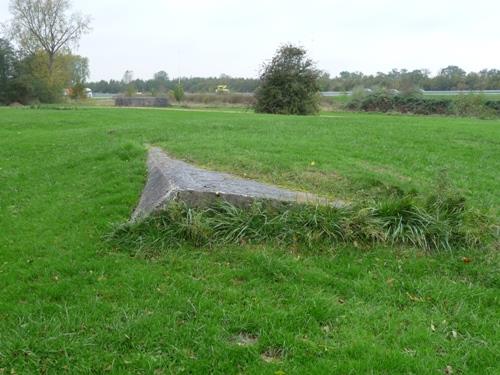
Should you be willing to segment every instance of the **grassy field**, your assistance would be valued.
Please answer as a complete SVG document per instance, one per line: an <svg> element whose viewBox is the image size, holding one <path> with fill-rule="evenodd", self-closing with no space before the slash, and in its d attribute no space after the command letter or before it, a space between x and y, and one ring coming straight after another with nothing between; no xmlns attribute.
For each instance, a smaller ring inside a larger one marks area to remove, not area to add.
<svg viewBox="0 0 500 375"><path fill-rule="evenodd" d="M0 108L0 373L105 373L330 374L334 373L495 374L500 372L499 251L457 249L451 252L431 254L409 249L357 249L353 247L323 250L253 246L230 246L216 249L176 248L151 258L138 256L104 241L113 224L126 221L137 202L145 180L145 144L160 145L172 155L203 166L285 186L349 200L377 196L394 187L429 194L435 190L438 175L445 169L450 183L465 195L471 206L498 218L498 171L500 167L500 121L434 117L369 115L328 113L310 118L259 115L238 112L114 109L40 110Z"/></svg>

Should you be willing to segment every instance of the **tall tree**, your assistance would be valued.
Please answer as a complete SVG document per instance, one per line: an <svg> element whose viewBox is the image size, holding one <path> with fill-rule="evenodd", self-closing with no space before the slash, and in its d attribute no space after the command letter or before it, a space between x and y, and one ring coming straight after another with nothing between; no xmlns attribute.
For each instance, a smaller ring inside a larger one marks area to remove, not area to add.
<svg viewBox="0 0 500 375"><path fill-rule="evenodd" d="M147 86L149 88L153 95L162 94L166 92L168 84L169 79L168 74L164 71L160 71L156 73L155 72L153 80L151 80Z"/></svg>
<svg viewBox="0 0 500 375"><path fill-rule="evenodd" d="M11 0L10 5L10 11L13 17L10 23L10 29L11 37L16 40L22 49L29 54L42 50L47 54L48 60L48 67L49 73L52 73L56 56L60 52L73 46L77 45L82 35L86 33L90 30L90 17L77 13L70 13L71 5L70 0Z"/></svg>
<svg viewBox="0 0 500 375"><path fill-rule="evenodd" d="M164 71L160 71L154 74L154 80L159 81L165 82L169 80L169 78L168 74Z"/></svg>
<svg viewBox="0 0 500 375"><path fill-rule="evenodd" d="M0 38L0 103L5 103L9 101L9 87L11 83L15 73L16 55L14 50L11 44L6 40Z"/></svg>
<svg viewBox="0 0 500 375"><path fill-rule="evenodd" d="M65 89L78 85L82 86L87 73L86 59L75 55L59 53L55 58L52 70L52 72L49 72L45 52L40 51L24 58L20 63L17 80L19 84L28 89L28 95L31 100L38 100L41 102L56 102L61 100Z"/></svg>
<svg viewBox="0 0 500 375"><path fill-rule="evenodd" d="M445 68L441 70L434 80L435 88L439 90L460 89L464 89L465 84L466 72L462 69L457 66L452 65Z"/></svg>

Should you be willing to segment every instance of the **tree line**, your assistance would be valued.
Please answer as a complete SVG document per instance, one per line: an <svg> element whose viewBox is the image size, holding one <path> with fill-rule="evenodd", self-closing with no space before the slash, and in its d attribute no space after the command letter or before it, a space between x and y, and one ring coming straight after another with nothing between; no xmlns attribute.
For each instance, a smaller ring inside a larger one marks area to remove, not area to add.
<svg viewBox="0 0 500 375"><path fill-rule="evenodd" d="M397 89L403 91L409 91L413 89L434 90L500 90L500 70L496 69L485 69L478 72L469 72L469 73L457 66L449 66L440 70L437 75L432 76L429 70L424 69L411 71L404 69L399 70L395 69L387 73L380 72L376 74L369 75L358 72L341 72L338 76L331 78L327 73L323 73L320 78L320 84L322 91L350 91L357 87Z"/></svg>
<svg viewBox="0 0 500 375"><path fill-rule="evenodd" d="M334 77L325 72L320 73L318 84L321 91L334 91L343 92L362 87L367 88L382 88L399 90L403 92L418 89L429 90L500 90L500 70L494 69L485 69L478 72L467 72L456 66L449 66L439 71L437 75L432 76L428 70L417 70L409 71L405 69L400 70L394 69L388 73L366 74L359 72L350 72L344 71ZM166 72L162 71L157 73L150 79L114 80L104 80L86 83L94 92L117 94L126 92L131 85L138 92L154 94L174 90L180 80L185 91L191 93L206 93L215 92L218 85L226 85L232 92L247 93L253 93L259 87L260 79L254 78L243 78L233 77L223 74L218 77L194 77L170 78Z"/></svg>
<svg viewBox="0 0 500 375"><path fill-rule="evenodd" d="M171 78L163 71L159 71L151 79L113 80L103 80L87 83L87 87L94 92L115 94L127 92L131 86L138 92L153 94L159 94L175 90L180 81L185 91L192 93L206 93L215 92L217 86L224 85L228 86L233 92L248 93L254 92L258 86L259 82L257 79L249 78L237 78L226 75L222 75L218 77L191 77Z"/></svg>

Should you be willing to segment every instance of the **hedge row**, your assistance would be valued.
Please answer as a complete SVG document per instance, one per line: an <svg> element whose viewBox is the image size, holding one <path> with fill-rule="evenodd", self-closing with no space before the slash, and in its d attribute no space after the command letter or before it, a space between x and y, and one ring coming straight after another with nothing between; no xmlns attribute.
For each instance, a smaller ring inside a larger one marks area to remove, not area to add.
<svg viewBox="0 0 500 375"><path fill-rule="evenodd" d="M438 114L439 115L453 115L466 116L489 117L500 116L500 101L486 100L480 95L464 95L457 98L427 98L420 96L391 95L387 93L373 93L360 98L354 98L346 104L347 110L373 112L395 112L428 115Z"/></svg>

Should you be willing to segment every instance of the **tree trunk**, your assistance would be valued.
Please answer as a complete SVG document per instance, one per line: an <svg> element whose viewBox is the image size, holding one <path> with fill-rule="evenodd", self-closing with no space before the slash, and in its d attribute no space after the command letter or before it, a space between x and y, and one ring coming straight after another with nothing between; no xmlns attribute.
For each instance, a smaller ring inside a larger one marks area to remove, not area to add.
<svg viewBox="0 0 500 375"><path fill-rule="evenodd" d="M51 52L48 53L49 57L48 69L49 71L49 77L52 77L53 69L55 58L55 54Z"/></svg>

